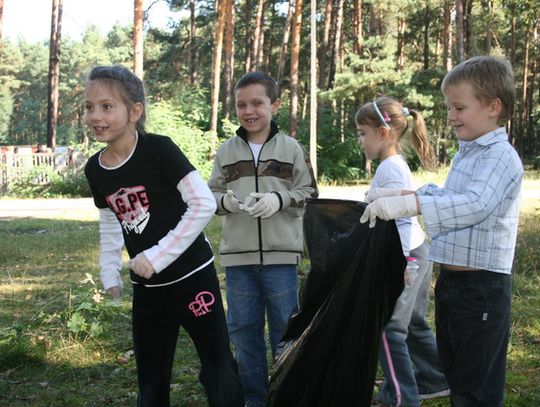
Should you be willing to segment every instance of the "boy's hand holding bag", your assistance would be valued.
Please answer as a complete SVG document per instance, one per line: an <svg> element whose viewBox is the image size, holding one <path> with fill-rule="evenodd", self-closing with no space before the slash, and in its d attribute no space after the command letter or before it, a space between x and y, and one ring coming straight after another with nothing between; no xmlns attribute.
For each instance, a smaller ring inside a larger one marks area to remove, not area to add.
<svg viewBox="0 0 540 407"><path fill-rule="evenodd" d="M375 225L377 217L384 220L389 220L401 218L407 218L418 215L417 199L415 194L407 194L407 195L378 198L366 207L363 214L360 219L360 223L366 223L369 219L369 227L373 228Z"/></svg>

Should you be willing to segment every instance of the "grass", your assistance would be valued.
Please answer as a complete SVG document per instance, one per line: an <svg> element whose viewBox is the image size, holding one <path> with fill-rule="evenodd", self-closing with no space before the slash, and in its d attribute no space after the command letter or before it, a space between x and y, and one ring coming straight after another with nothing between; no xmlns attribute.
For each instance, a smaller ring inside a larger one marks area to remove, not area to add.
<svg viewBox="0 0 540 407"><path fill-rule="evenodd" d="M98 242L97 221L71 215L70 219L41 219L29 218L0 220L0 237L2 244L0 255L0 406L26 406L134 406L136 396L136 374L134 361L128 352L132 346L130 322L130 290L128 282L122 301L116 305L102 295L98 278ZM505 407L540 405L540 253L540 202L531 198L523 201L513 280L513 322L509 349ZM189 338L182 332L177 349L171 392L173 406L206 406L203 390L198 381L198 359ZM221 228L219 219L214 218L206 230L214 248L218 247ZM425 407L449 407L447 398L424 402ZM528 176L526 187L540 189L540 179Z"/></svg>

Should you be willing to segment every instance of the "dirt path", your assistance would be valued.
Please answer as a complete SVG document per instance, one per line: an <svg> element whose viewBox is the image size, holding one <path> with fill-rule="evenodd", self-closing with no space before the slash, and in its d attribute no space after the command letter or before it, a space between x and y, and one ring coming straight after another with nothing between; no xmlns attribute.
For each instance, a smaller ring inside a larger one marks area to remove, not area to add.
<svg viewBox="0 0 540 407"><path fill-rule="evenodd" d="M98 220L98 212L93 203L92 198L61 199L54 198L52 199L0 199L0 220L5 220L11 218L33 217L37 218L60 219ZM362 185L358 186L324 186L320 188L320 198L348 199L353 200L362 200L367 186ZM526 184L522 195L523 199L536 199L540 200L540 188L529 188Z"/></svg>

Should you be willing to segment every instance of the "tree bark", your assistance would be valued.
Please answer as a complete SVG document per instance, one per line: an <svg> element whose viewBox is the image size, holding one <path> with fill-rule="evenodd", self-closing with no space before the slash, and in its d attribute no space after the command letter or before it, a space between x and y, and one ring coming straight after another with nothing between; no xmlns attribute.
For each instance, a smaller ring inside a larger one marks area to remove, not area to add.
<svg viewBox="0 0 540 407"><path fill-rule="evenodd" d="M214 51L212 67L211 105L211 121L210 125L211 139L211 150L210 154L212 159L214 157L217 145L217 137L218 115L221 69L222 50L223 46L224 22L225 16L224 7L225 0L216 0L217 15L214 39Z"/></svg>
<svg viewBox="0 0 540 407"><path fill-rule="evenodd" d="M452 67L452 59L451 55L452 43L452 25L451 16L452 6L450 0L444 0L443 11L443 59L446 70L450 71Z"/></svg>
<svg viewBox="0 0 540 407"><path fill-rule="evenodd" d="M235 25L234 21L235 17L234 8L234 0L226 0L225 7L224 39L224 82L223 105L223 115L225 119L229 119L231 114L232 96L232 87L234 72L234 31Z"/></svg>
<svg viewBox="0 0 540 407"><path fill-rule="evenodd" d="M143 79L143 33L144 11L143 6L144 0L134 0L134 12L133 35L133 70L135 74L141 79Z"/></svg>
<svg viewBox="0 0 540 407"><path fill-rule="evenodd" d="M456 30L455 34L456 52L459 63L465 61L464 33L464 0L456 0Z"/></svg>
<svg viewBox="0 0 540 407"><path fill-rule="evenodd" d="M525 29L525 37L523 47L524 56L523 59L522 93L520 103L521 112L519 116L520 120L518 128L518 132L519 139L517 140L518 150L522 156L526 154L524 139L524 129L528 114L527 102L528 94L529 59L530 45L530 28L528 23Z"/></svg>
<svg viewBox="0 0 540 407"><path fill-rule="evenodd" d="M278 91L281 96L281 85L282 85L285 68L286 59L287 51L291 29L291 26L295 10L295 0L290 0L289 3L288 11L285 23L283 38L280 50L279 64L278 71L276 79L278 86Z"/></svg>
<svg viewBox="0 0 540 407"><path fill-rule="evenodd" d="M431 18L431 12L429 2L426 2L425 6L424 15L424 28L423 37L424 41L423 48L423 66L424 70L429 70L429 30Z"/></svg>
<svg viewBox="0 0 540 407"><path fill-rule="evenodd" d="M259 69L260 59L261 61L262 46L261 42L262 40L263 34L264 12L265 0L259 0L256 15L255 28L251 45L251 61L250 70L255 71Z"/></svg>
<svg viewBox="0 0 540 407"><path fill-rule="evenodd" d="M298 115L298 93L299 75L298 70L299 66L300 46L301 34L302 16L303 0L297 0L296 4L294 22L292 34L291 61L290 78L290 118L289 135L295 139L297 135Z"/></svg>
<svg viewBox="0 0 540 407"><path fill-rule="evenodd" d="M405 34L406 22L404 17L399 16L397 19L397 43L396 58L397 56L396 66L398 71L401 71L404 65L404 58L405 38Z"/></svg>
<svg viewBox="0 0 540 407"><path fill-rule="evenodd" d="M190 84L195 85L197 78L197 59L196 36L196 7L195 0L189 0L190 14Z"/></svg>
<svg viewBox="0 0 540 407"><path fill-rule="evenodd" d="M2 63L3 43L3 10L4 0L0 0L0 64Z"/></svg>
<svg viewBox="0 0 540 407"><path fill-rule="evenodd" d="M317 164L317 71L317 47L316 36L317 32L316 27L316 8L317 0L311 0L310 20L311 24L310 31L310 142L309 155L315 178L317 178L318 169Z"/></svg>
<svg viewBox="0 0 540 407"><path fill-rule="evenodd" d="M51 31L49 49L49 69L48 92L47 135L47 147L54 151L56 147L58 115L59 72L60 49L61 37L61 27L63 0L52 0Z"/></svg>
<svg viewBox="0 0 540 407"><path fill-rule="evenodd" d="M487 10L488 14L487 19L487 23L486 44L486 54L489 55L491 51L492 45L492 29L493 21L492 23L493 17L493 1L491 0L487 0Z"/></svg>
<svg viewBox="0 0 540 407"><path fill-rule="evenodd" d="M341 59L342 33L343 16L343 12L344 0L336 0L338 1L336 13L335 24L334 39L332 55L331 63L329 68L328 81L328 88L332 89L335 78L336 70L337 72Z"/></svg>
<svg viewBox="0 0 540 407"><path fill-rule="evenodd" d="M354 38L353 41L354 44L353 49L355 54L360 55L361 53L363 40L362 25L362 8L363 0L355 0L354 3L353 31Z"/></svg>
<svg viewBox="0 0 540 407"><path fill-rule="evenodd" d="M251 0L245 0L244 10L245 30L245 45L244 43L245 51L245 72L250 71L251 63L253 57L252 52L251 44L253 40L251 37L252 33L251 28L252 24L251 23Z"/></svg>
<svg viewBox="0 0 540 407"><path fill-rule="evenodd" d="M326 0L325 4L324 19L323 33L323 37L319 53L319 89L326 89L326 84L328 83L326 75L326 71L327 55L329 46L330 36L330 32L332 24L333 16L333 0Z"/></svg>

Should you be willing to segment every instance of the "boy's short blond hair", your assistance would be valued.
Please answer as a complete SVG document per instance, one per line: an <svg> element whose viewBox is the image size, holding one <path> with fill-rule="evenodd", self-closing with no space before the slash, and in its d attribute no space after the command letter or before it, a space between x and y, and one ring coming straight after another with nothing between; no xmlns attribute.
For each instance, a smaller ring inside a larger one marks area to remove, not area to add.
<svg viewBox="0 0 540 407"><path fill-rule="evenodd" d="M515 80L512 67L508 61L502 57L484 56L476 56L465 61L455 66L444 78L441 85L441 89L443 93L450 86L455 86L465 82L469 83L473 88L476 97L483 103L487 103L496 98L500 99L502 106L501 113L499 117L499 122L504 122L510 119L513 115L515 99Z"/></svg>

